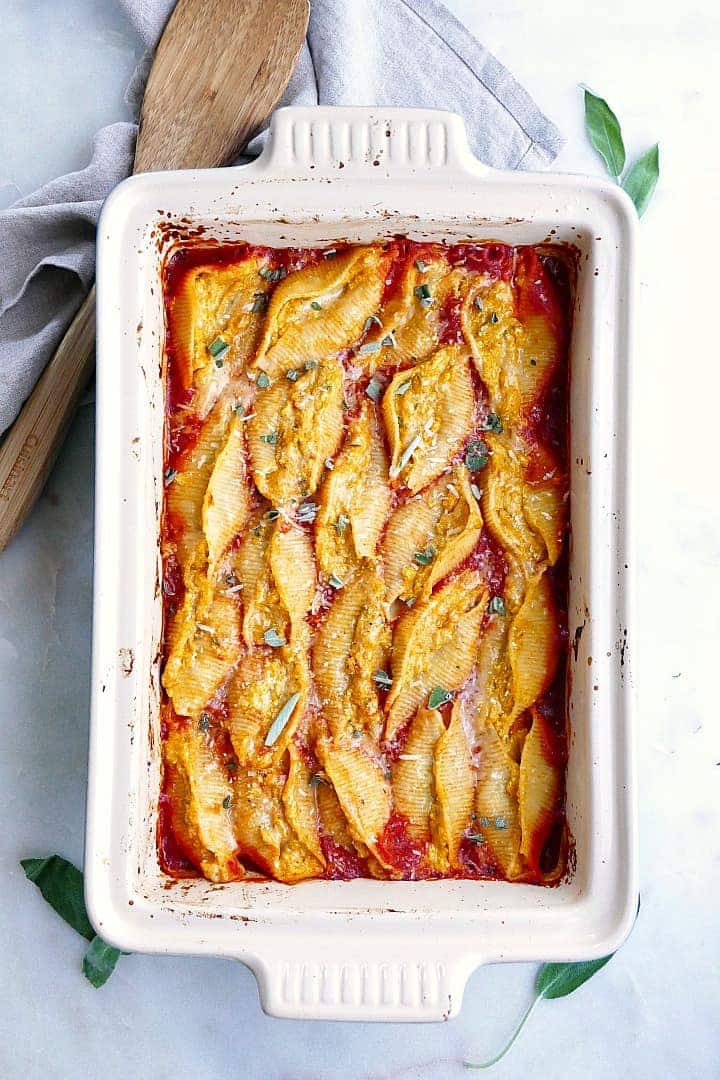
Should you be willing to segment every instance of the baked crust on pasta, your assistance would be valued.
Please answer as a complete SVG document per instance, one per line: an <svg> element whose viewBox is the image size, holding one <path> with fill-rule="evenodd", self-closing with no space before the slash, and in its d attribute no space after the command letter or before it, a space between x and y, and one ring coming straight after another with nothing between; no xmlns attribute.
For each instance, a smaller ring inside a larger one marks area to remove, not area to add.
<svg viewBox="0 0 720 1080"><path fill-rule="evenodd" d="M332 249L188 248L166 266L167 392L165 490L162 535L164 620L162 683L163 779L159 835L160 865L174 876L200 874L215 882L269 878L290 884L313 878L490 878L554 885L566 873L568 837L565 815L568 495L566 395L570 299L569 260L558 250L486 243L428 244L401 239Z"/></svg>

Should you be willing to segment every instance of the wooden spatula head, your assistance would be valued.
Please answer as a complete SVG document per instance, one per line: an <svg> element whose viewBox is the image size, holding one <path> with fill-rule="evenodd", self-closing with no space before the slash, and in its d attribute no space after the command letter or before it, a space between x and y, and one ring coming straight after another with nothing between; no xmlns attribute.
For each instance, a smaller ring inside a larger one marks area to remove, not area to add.
<svg viewBox="0 0 720 1080"><path fill-rule="evenodd" d="M219 166L232 160L268 117L284 91L304 42L309 16L309 0L178 0L160 41L145 92L135 157L134 172Z"/></svg>

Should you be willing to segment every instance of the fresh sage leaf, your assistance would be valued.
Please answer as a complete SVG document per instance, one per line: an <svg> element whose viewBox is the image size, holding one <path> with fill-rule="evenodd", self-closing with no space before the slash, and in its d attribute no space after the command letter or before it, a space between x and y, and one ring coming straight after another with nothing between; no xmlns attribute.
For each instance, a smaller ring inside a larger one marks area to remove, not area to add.
<svg viewBox="0 0 720 1080"><path fill-rule="evenodd" d="M586 982L589 978L609 962L612 954L599 959L574 963L548 963L543 965L538 974L535 986L536 993L540 996L550 999L554 999L566 996L573 992Z"/></svg>
<svg viewBox="0 0 720 1080"><path fill-rule="evenodd" d="M68 924L90 942L83 961L82 969L85 976L96 989L105 984L114 969L121 952L96 935L88 918L84 902L83 875L74 865L58 855L54 855L41 859L21 859L21 865L28 879L37 885L46 901Z"/></svg>
<svg viewBox="0 0 720 1080"><path fill-rule="evenodd" d="M535 985L535 997L526 1011L510 1039L500 1052L490 1060L480 1063L463 1062L467 1069L487 1069L498 1063L509 1051L517 1039L533 1011L541 1000L560 998L572 993L582 985L612 958L612 954L597 960L574 963L546 963L539 969Z"/></svg>
<svg viewBox="0 0 720 1080"><path fill-rule="evenodd" d="M103 986L115 969L117 961L121 954L119 950L103 941L100 937L96 936L91 943L84 956L82 966L83 974L96 989Z"/></svg>
<svg viewBox="0 0 720 1080"><path fill-rule="evenodd" d="M635 206L639 217L641 217L648 205L657 184L659 176L659 145L657 143L635 161L629 169L622 182L622 187L631 198Z"/></svg>
<svg viewBox="0 0 720 1080"><path fill-rule="evenodd" d="M21 859L21 865L28 879L36 884L44 898L57 913L74 929L91 942L95 936L95 931L89 921L84 902L82 873L72 864L58 855L53 855L43 859Z"/></svg>
<svg viewBox="0 0 720 1080"><path fill-rule="evenodd" d="M585 125L590 142L602 158L610 175L616 178L620 177L625 165L625 149L620 125L616 116L605 100L584 89Z"/></svg>

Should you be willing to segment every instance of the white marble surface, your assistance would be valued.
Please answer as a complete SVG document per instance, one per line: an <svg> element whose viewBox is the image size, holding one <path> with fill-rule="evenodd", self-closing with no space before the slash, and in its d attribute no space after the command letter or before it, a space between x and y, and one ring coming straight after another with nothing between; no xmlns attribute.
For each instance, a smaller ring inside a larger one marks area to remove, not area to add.
<svg viewBox="0 0 720 1080"><path fill-rule="evenodd" d="M560 169L599 172L599 163L584 142L579 81L607 94L621 115L630 149L637 152L661 138L663 180L642 225L639 355L635 380L634 521L637 543L638 620L631 633L632 674L638 697L643 912L631 938L608 967L570 999L541 1004L513 1053L491 1076L559 1078L703 1078L720 1076L718 874L720 746L716 684L720 638L720 518L718 514L717 423L720 377L715 333L720 162L716 117L720 98L720 16L713 0L610 0L593 6L572 0L510 0L482 5L473 0L451 0L451 6L526 85L568 136ZM92 410L81 409L57 469L28 524L0 561L0 933L4 976L0 993L0 1076L9 1078L252 1078L298 1080L462 1077L462 1058L482 1058L497 1048L530 998L534 965L487 967L470 980L461 1017L447 1025L414 1027L300 1023L267 1019L259 1009L254 979L241 965L205 959L125 957L104 990L94 991L78 971L84 943L46 906L18 869L18 858L57 851L81 861L86 770L92 538ZM97 125L127 115L121 91L140 48L110 0L0 0L0 203L65 169L83 165Z"/></svg>

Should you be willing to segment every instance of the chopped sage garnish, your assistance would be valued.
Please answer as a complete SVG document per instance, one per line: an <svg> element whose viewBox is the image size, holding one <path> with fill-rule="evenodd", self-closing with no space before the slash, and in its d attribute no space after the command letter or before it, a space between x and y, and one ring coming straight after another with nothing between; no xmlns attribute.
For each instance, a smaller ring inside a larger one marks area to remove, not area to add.
<svg viewBox="0 0 720 1080"><path fill-rule="evenodd" d="M381 328L383 327L383 323L379 317L375 315L371 315L365 322L363 332L367 333L374 323Z"/></svg>
<svg viewBox="0 0 720 1080"><path fill-rule="evenodd" d="M412 379L410 378L398 386L395 391L396 396L403 396L410 388L412 383Z"/></svg>
<svg viewBox="0 0 720 1080"><path fill-rule="evenodd" d="M499 416L494 411L489 411L485 419L482 430L486 431L490 431L494 433L499 434L503 432L503 425Z"/></svg>
<svg viewBox="0 0 720 1080"><path fill-rule="evenodd" d="M403 452L397 465L390 468L389 475L392 478L396 478L402 471L421 444L421 439L420 435L416 435L411 441Z"/></svg>
<svg viewBox="0 0 720 1080"><path fill-rule="evenodd" d="M208 351L213 358L223 357L230 347L229 343L225 341L222 337L218 336L208 345Z"/></svg>
<svg viewBox="0 0 720 1080"><path fill-rule="evenodd" d="M452 694L442 686L437 686L432 689L428 699L428 709L437 709L452 700Z"/></svg>
<svg viewBox="0 0 720 1080"><path fill-rule="evenodd" d="M373 674L372 678L378 685L386 689L389 689L393 683L392 677L387 672L382 669L378 669Z"/></svg>
<svg viewBox="0 0 720 1080"><path fill-rule="evenodd" d="M294 693L282 707L267 733L264 742L265 746L270 747L275 744L290 720L297 705L300 699L300 693Z"/></svg>
<svg viewBox="0 0 720 1080"><path fill-rule="evenodd" d="M468 444L467 450L465 458L465 463L472 472L483 468L488 464L489 457L487 445L481 440L471 440Z"/></svg>
<svg viewBox="0 0 720 1080"><path fill-rule="evenodd" d="M278 435L277 431L273 431L268 433L259 435L259 437L262 442L272 445L276 444L278 440Z"/></svg>
<svg viewBox="0 0 720 1080"><path fill-rule="evenodd" d="M503 598L499 596L493 596L490 601L488 606L488 610L490 614L506 615L506 607Z"/></svg>
<svg viewBox="0 0 720 1080"><path fill-rule="evenodd" d="M167 486L174 482L177 476L177 470L169 467L165 470L164 475L164 482L165 486Z"/></svg>
<svg viewBox="0 0 720 1080"><path fill-rule="evenodd" d="M264 643L273 648L278 648L286 645L286 641L273 627L264 632Z"/></svg>
<svg viewBox="0 0 720 1080"><path fill-rule="evenodd" d="M381 348L380 342L376 341L370 341L372 342L367 342L361 345L358 350L358 355L366 355L379 352Z"/></svg>
<svg viewBox="0 0 720 1080"><path fill-rule="evenodd" d="M280 267L272 269L264 267L259 270L260 276L269 281L276 282L285 277L287 272L284 267Z"/></svg>
<svg viewBox="0 0 720 1080"><path fill-rule="evenodd" d="M436 548L432 545L428 545L424 552L415 552L414 556L414 560L418 565L427 566L431 564L437 553Z"/></svg>
<svg viewBox="0 0 720 1080"><path fill-rule="evenodd" d="M315 521L319 509L317 504L313 502L302 503L297 512L296 518L299 523L308 524Z"/></svg>
<svg viewBox="0 0 720 1080"><path fill-rule="evenodd" d="M344 583L338 576L333 573L329 576L328 583L333 589L338 590L344 587Z"/></svg>
<svg viewBox="0 0 720 1080"><path fill-rule="evenodd" d="M384 385L381 380L374 376L372 377L366 388L365 392L368 397L375 402L378 402L384 391Z"/></svg>

